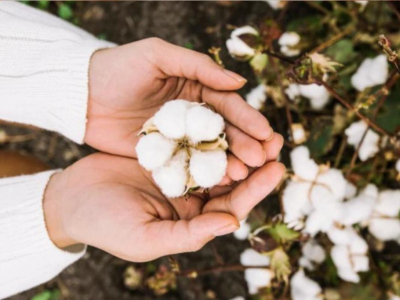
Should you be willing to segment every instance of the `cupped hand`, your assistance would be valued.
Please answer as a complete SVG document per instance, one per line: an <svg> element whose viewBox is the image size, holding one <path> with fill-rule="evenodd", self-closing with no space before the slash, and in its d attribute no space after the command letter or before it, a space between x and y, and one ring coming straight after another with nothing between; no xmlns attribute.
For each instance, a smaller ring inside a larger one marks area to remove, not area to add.
<svg viewBox="0 0 400 300"><path fill-rule="evenodd" d="M191 195L188 199L180 198L168 199L163 196L151 178L151 174L139 166L137 160L128 158L98 153L82 159L70 167L52 177L46 190L44 200L45 218L50 237L57 246L62 248L79 243L95 246L123 259L138 262L148 261L161 256L183 252L196 251L215 237L233 232L239 227L238 221L244 218L254 206L273 190L281 179L284 172L284 166L276 162L270 162L261 167L240 183L227 187L217 187L211 190L211 199L207 201L200 195ZM269 151L268 156L275 160L279 151ZM269 143L280 143L280 139L274 138ZM276 149L280 147L270 147Z"/></svg>
<svg viewBox="0 0 400 300"><path fill-rule="evenodd" d="M230 148L228 177L225 181L244 179L247 175L247 166L258 167L265 163L268 150L267 143L273 136L273 132L268 122L262 114L252 108L237 94L232 92L242 87L246 81L242 77L219 66L207 55L173 45L156 38L151 38L122 46L98 51L92 56L89 78L90 88L87 129L84 141L95 148L108 153L136 158L135 147L138 140L137 135L145 121L151 117L167 100L182 99L208 103L227 120L226 132Z"/></svg>

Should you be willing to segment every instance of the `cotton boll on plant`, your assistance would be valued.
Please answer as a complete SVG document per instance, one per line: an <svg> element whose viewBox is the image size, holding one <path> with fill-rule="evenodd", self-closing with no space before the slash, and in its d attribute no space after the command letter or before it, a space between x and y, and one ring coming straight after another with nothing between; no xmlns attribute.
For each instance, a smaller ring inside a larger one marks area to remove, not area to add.
<svg viewBox="0 0 400 300"><path fill-rule="evenodd" d="M303 269L298 270L292 277L290 281L291 292L291 296L293 300L322 300L323 298L322 294L322 290L318 283L307 277Z"/></svg>
<svg viewBox="0 0 400 300"><path fill-rule="evenodd" d="M162 166L170 159L175 148L175 143L171 140L159 133L150 133L140 139L136 147L136 151L138 156L138 160L140 164L146 169L150 171Z"/></svg>
<svg viewBox="0 0 400 300"><path fill-rule="evenodd" d="M307 98L310 102L311 108L318 111L324 108L329 101L330 95L326 88L324 86L315 84L311 84L307 85L294 84L290 84L285 91L285 92L292 101L301 96Z"/></svg>
<svg viewBox="0 0 400 300"><path fill-rule="evenodd" d="M250 224L247 223L247 219L243 219L245 220L240 221L240 228L233 233L235 238L239 240L245 240L248 238L251 231L251 227Z"/></svg>
<svg viewBox="0 0 400 300"><path fill-rule="evenodd" d="M249 268L245 270L245 279L248 285L249 293L252 294L256 294L260 288L266 287L270 285L272 279L273 279L274 275L272 271L266 268ZM252 248L247 249L241 254L240 259L241 264L245 266L269 266L270 260L268 256L263 255L259 253Z"/></svg>
<svg viewBox="0 0 400 300"><path fill-rule="evenodd" d="M362 140L362 144L359 150L358 155L361 161L365 161L369 158L374 156L379 150L379 142L380 138L379 135L372 130L368 129L368 125L362 120L352 123L345 131L348 140L348 144L354 146L354 148L358 148ZM363 140L363 136L366 130L367 132Z"/></svg>
<svg viewBox="0 0 400 300"><path fill-rule="evenodd" d="M253 46L249 45L243 40L242 41L241 36L248 35L257 38L259 35L258 31L254 28L250 26L243 26L232 31L230 38L226 41L226 45L229 52L232 57L240 59L249 59L255 55L256 51Z"/></svg>
<svg viewBox="0 0 400 300"><path fill-rule="evenodd" d="M296 145L304 143L306 140L307 142L307 136L304 128L302 124L298 123L294 123L293 125L292 123L291 130L292 128L293 141Z"/></svg>
<svg viewBox="0 0 400 300"><path fill-rule="evenodd" d="M266 88L264 84L261 84L254 88L246 95L246 101L249 105L258 110L261 110L267 98L266 92Z"/></svg>
<svg viewBox="0 0 400 300"><path fill-rule="evenodd" d="M326 258L326 254L324 248L320 245L318 244L316 240L311 239L303 245L302 250L302 256L299 261L299 265L311 271L315 270L315 266L321 264Z"/></svg>
<svg viewBox="0 0 400 300"><path fill-rule="evenodd" d="M281 36L278 41L279 45L281 46L280 51L285 55L289 57L294 56L296 56L300 54L300 50L295 47L300 41L300 36L295 32L286 32L281 35Z"/></svg>
<svg viewBox="0 0 400 300"><path fill-rule="evenodd" d="M379 193L378 199L374 208L371 219L369 221L368 229L373 236L378 239L382 241L389 241L391 240L400 242L400 221L399 217L400 209L400 190L387 190Z"/></svg>
<svg viewBox="0 0 400 300"><path fill-rule="evenodd" d="M147 170L152 172L153 179L167 197L179 197L199 188L211 188L219 183L225 175L227 164L227 157L226 152L228 145L224 132L224 121L222 117L204 105L196 102L191 102L184 100L175 100L166 103L152 118L145 122L140 133L144 135L140 138L136 148L139 163Z"/></svg>
<svg viewBox="0 0 400 300"><path fill-rule="evenodd" d="M354 88L355 88L359 91L363 91L367 88L371 87L385 83L388 77L389 68L387 59L385 54L381 54L374 58L368 58L363 61L356 72L351 78L351 82Z"/></svg>

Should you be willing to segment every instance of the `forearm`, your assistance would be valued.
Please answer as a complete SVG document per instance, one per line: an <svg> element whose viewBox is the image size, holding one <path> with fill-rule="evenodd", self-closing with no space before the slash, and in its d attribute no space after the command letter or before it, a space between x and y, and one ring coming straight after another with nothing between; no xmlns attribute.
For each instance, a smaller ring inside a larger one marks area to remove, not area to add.
<svg viewBox="0 0 400 300"><path fill-rule="evenodd" d="M21 4L10 2L0 2L0 119L8 121L27 124L58 132L78 143L83 143L85 133L89 82L88 74L90 58L96 50L112 46L112 44L98 40L84 31L73 26L48 14L33 9Z"/></svg>
<svg viewBox="0 0 400 300"><path fill-rule="evenodd" d="M85 246L79 245L69 251L62 250L54 245L47 232L43 209L43 198L47 184L54 171L50 171L33 175L8 178L0 180L0 295L1 299L23 291L45 282L54 277L66 267L80 258L85 253Z"/></svg>

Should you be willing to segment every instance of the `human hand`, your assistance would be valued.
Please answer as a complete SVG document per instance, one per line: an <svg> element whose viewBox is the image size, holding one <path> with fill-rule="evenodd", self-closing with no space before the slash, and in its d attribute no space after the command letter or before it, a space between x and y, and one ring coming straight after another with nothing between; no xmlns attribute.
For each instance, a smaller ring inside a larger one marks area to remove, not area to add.
<svg viewBox="0 0 400 300"><path fill-rule="evenodd" d="M257 167L263 165L267 158L267 141L273 137L273 132L268 122L262 114L252 108L237 94L231 91L241 88L247 82L242 77L219 66L208 56L197 52L173 45L159 39L152 38L114 48L98 51L92 57L90 69L90 90L87 127L85 142L103 152L136 158L135 146L138 140L137 135L144 123L148 119L167 101L175 99L184 99L192 101L202 101L207 103L226 119L227 123L226 131L231 153L228 159L227 182L244 179L249 174L246 166Z"/></svg>
<svg viewBox="0 0 400 300"><path fill-rule="evenodd" d="M154 183L149 172L140 167L137 160L98 153L82 159L70 167L52 177L45 192L44 201L44 211L46 223L50 237L57 246L62 248L79 243L95 246L123 259L138 262L148 261L161 256L183 252L196 251L216 236L227 234L237 229L239 225L238 221L244 218L255 205L274 189L281 179L285 166L276 162L271 162L258 169L246 180L236 185L215 188L210 191L210 200L206 201L201 195L191 195L189 199L177 198L171 199L165 198ZM279 147L269 147L278 151L269 150L268 155L273 161L278 155ZM278 143L280 139L274 139L268 143Z"/></svg>

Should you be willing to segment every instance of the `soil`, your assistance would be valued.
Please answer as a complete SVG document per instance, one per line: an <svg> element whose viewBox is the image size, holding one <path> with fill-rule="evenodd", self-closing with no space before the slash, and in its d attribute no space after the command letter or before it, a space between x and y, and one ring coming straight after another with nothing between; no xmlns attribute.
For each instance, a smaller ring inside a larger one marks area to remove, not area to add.
<svg viewBox="0 0 400 300"><path fill-rule="evenodd" d="M205 53L212 46L223 47L222 57L227 67L240 73L251 80L241 93L246 92L257 83L252 82L251 72L248 65L229 59L224 45L231 29L227 25L241 26L258 22L266 17L280 14L273 11L266 2L90 2L78 2L73 4L75 13L79 21L79 26L96 35L119 44L127 43L150 37L159 37L172 43L190 48ZM195 279L178 278L177 288L162 296L155 296L151 290L144 288L138 291L131 291L123 285L123 272L131 263L116 258L94 248L90 248L84 258L68 268L52 281L44 285L10 298L8 300L26 300L46 289L60 289L62 299L80 300L167 299L197 300L210 299L230 299L236 296L247 296L247 289L242 272L228 272L208 274ZM4 129L10 134L36 133L34 140L18 143L0 145L0 149L12 149L33 154L52 168L65 168L80 158L94 151L87 146L80 146L54 133L0 124L0 128ZM176 256L182 269L205 269L220 264L222 259L225 264L238 264L241 251L248 246L247 242L241 242L230 236L217 239L198 252ZM155 265L163 264L168 266L168 260L164 258L156 261ZM285 119L277 114L276 119ZM274 127L274 118L271 123ZM140 267L145 265L135 264Z"/></svg>

